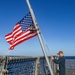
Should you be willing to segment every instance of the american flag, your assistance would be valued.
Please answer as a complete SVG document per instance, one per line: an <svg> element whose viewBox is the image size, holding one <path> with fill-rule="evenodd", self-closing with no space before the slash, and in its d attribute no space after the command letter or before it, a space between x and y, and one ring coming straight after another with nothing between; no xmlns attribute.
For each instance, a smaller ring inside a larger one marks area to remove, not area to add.
<svg viewBox="0 0 75 75"><path fill-rule="evenodd" d="M28 13L23 19L16 24L12 32L6 35L5 37L6 41L10 44L10 48L8 49L13 50L15 46L33 37L37 35L34 25L32 18L30 13ZM33 29L32 30L32 28L33 28Z"/></svg>

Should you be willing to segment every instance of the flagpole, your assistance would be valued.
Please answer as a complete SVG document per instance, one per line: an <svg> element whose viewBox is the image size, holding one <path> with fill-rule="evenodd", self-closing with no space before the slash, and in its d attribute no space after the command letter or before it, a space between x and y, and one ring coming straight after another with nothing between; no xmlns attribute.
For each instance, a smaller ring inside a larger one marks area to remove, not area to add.
<svg viewBox="0 0 75 75"><path fill-rule="evenodd" d="M45 49L41 36L40 32L38 31L40 30L37 30L37 34L40 42L41 47L45 57L47 63L50 71L51 75L55 75L53 73L52 67L51 69L51 65L48 59ZM38 28L35 16L30 4L29 0L26 0L27 4L31 14L34 24L36 29L38 29Z"/></svg>

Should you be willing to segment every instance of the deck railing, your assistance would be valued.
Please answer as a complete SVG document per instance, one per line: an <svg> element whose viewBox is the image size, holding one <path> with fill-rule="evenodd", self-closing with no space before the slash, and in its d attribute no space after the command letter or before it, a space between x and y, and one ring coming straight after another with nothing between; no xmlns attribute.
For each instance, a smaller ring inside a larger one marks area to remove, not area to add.
<svg viewBox="0 0 75 75"><path fill-rule="evenodd" d="M48 69L48 67L46 61L44 57L32 57L18 56L1 56L0 59L0 75L50 75L50 73ZM70 57L72 56L68 57L64 57L66 58L66 65L65 63L66 69L66 74L64 75L75 75L75 57ZM50 56L49 59L51 64L52 70L53 68L54 75L58 75L58 73L59 65L54 64L50 59Z"/></svg>

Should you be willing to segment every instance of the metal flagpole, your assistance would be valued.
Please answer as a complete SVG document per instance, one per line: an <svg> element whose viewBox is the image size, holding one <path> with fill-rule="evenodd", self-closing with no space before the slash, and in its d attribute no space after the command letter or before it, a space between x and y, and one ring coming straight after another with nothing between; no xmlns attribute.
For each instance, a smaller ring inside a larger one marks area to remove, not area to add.
<svg viewBox="0 0 75 75"><path fill-rule="evenodd" d="M49 62L45 49L41 36L39 30L37 30L38 37L40 42L41 47L45 57L47 63L50 71L51 75L55 75L53 73L52 67L51 69L51 64ZM38 29L38 28L35 16L31 7L29 0L26 0L28 6L33 20L34 24L36 29Z"/></svg>

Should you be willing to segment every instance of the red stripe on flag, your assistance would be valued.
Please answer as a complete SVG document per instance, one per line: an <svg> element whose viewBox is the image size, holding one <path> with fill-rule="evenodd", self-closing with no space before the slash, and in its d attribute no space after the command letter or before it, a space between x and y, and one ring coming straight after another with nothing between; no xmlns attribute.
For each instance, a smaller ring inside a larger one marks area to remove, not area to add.
<svg viewBox="0 0 75 75"><path fill-rule="evenodd" d="M33 34L32 36L25 38L27 37L23 38L22 38L14 42L14 44L10 46L10 50L12 50L16 45L20 44L25 41L30 39L31 38L35 37L37 34Z"/></svg>
<svg viewBox="0 0 75 75"><path fill-rule="evenodd" d="M15 46L31 38L32 38L37 35L36 31L31 31L28 29L24 32L22 32L22 29L18 23L14 28L12 33L7 34L5 37L7 41L10 45L10 50L14 49Z"/></svg>

